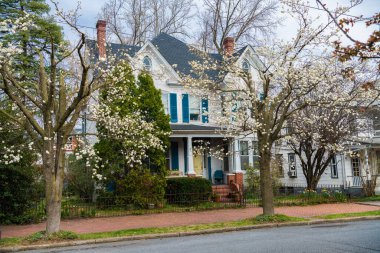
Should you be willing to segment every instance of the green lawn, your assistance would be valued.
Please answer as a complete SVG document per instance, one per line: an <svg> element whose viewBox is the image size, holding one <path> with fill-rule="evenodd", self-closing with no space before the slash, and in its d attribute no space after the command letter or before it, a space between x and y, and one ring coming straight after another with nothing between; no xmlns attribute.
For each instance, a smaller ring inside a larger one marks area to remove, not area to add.
<svg viewBox="0 0 380 253"><path fill-rule="evenodd" d="M154 234L177 233L181 232L198 231L234 227L241 227L253 225L273 223L281 223L294 222L307 221L307 219L287 216L279 214L272 216L268 216L260 215L253 218L236 221L205 224L173 227L153 228L146 228L122 230L109 232L92 233L84 234L76 234L66 231L62 231L58 234L46 238L43 232L38 232L26 237L20 238L6 238L0 240L0 247L20 245L25 245L51 241L83 240L94 239L118 237Z"/></svg>
<svg viewBox="0 0 380 253"><path fill-rule="evenodd" d="M354 198L350 201L360 202L373 201L380 201L380 195L375 195L377 196L368 197Z"/></svg>
<svg viewBox="0 0 380 253"><path fill-rule="evenodd" d="M380 216L380 210L377 210L373 211L361 212L353 213L349 213L337 214L333 214L321 216L317 216L316 218L329 219L348 218L351 217L356 217L373 216Z"/></svg>

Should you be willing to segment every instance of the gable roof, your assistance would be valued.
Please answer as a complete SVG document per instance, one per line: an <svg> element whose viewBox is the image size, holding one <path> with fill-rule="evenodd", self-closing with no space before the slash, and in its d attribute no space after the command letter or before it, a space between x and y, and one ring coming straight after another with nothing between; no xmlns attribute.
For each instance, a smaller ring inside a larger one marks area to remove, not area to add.
<svg viewBox="0 0 380 253"><path fill-rule="evenodd" d="M222 62L223 56L218 53L207 53L204 58L205 53L179 40L172 36L165 33L162 33L151 40L151 43L172 68L179 74L195 77L195 75L192 71L191 62L203 62L206 57L217 62ZM130 57L134 57L142 47L122 44L111 43L107 43L106 50L107 55L111 54L116 56L116 58L121 57L124 52L128 54ZM223 74L216 70L209 70L205 72L211 80L222 81L226 73ZM99 54L98 56L97 44L95 40L87 40L87 43L90 49L92 55L97 61ZM233 56L239 58L244 52L248 46L245 46L234 53Z"/></svg>

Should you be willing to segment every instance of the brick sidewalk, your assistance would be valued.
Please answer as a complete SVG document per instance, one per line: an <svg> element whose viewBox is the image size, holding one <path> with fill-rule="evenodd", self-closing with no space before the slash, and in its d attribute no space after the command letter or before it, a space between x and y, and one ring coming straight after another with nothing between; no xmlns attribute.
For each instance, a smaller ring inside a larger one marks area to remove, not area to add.
<svg viewBox="0 0 380 253"><path fill-rule="evenodd" d="M232 209L227 209L197 212L169 213L139 215L118 217L65 220L61 222L61 230L69 230L78 233L102 232L136 228L157 227L179 226L239 220L252 217L262 213L262 208L254 207L256 208ZM340 204L325 204L310 206L279 207L275 209L275 213L284 214L289 216L302 217L311 217L321 215L343 213L362 212L376 210L380 210L380 206L373 206L349 203L349 204L342 203ZM39 224L2 226L0 229L2 238L20 236L25 236L35 232L45 230L45 222Z"/></svg>

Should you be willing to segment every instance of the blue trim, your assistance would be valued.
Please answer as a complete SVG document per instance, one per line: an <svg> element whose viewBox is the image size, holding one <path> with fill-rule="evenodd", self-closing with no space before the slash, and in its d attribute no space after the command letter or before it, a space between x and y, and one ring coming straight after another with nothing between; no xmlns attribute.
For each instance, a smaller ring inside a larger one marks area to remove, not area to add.
<svg viewBox="0 0 380 253"><path fill-rule="evenodd" d="M172 162L171 166L171 170L175 170L175 171L179 170L179 164L178 147L178 142L171 142L171 160Z"/></svg>
<svg viewBox="0 0 380 253"><path fill-rule="evenodd" d="M184 163L185 167L184 165L185 174L187 174L188 169L187 158L187 151L188 153L187 148L187 139L185 138L183 139L184 147Z"/></svg>
<svg viewBox="0 0 380 253"><path fill-rule="evenodd" d="M172 123L176 123L178 122L177 107L177 94L175 93L170 93L170 115L171 121Z"/></svg>
<svg viewBox="0 0 380 253"><path fill-rule="evenodd" d="M209 122L208 117L208 99L202 99L202 104L201 102L202 106L202 120L203 123L207 123ZM207 114L205 115L203 115L203 114Z"/></svg>
<svg viewBox="0 0 380 253"><path fill-rule="evenodd" d="M210 181L212 182L212 174L211 171L212 173L211 164L211 156L209 156L208 159L208 176Z"/></svg>
<svg viewBox="0 0 380 253"><path fill-rule="evenodd" d="M183 122L185 123L189 123L190 119L189 110L189 95L187 94L182 94L182 114Z"/></svg>

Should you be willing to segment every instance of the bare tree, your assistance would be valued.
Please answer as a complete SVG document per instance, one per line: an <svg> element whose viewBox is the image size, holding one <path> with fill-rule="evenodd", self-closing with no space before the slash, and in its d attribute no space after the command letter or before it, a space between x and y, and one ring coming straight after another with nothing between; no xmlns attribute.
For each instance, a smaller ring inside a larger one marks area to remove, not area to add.
<svg viewBox="0 0 380 253"><path fill-rule="evenodd" d="M278 22L278 19L274 16L278 6L275 1L263 0L204 0L204 4L205 10L200 14L201 24L201 29L199 40L203 49L208 52L211 49L216 49L219 53L223 53L223 42L226 37L230 36L234 37L235 42L254 42L258 33L267 34L271 32Z"/></svg>
<svg viewBox="0 0 380 253"><path fill-rule="evenodd" d="M173 35L180 35L189 36L189 29L188 25L192 16L192 9L194 8L192 0L134 0L130 1L116 0L109 0L103 7L99 16L107 21L112 36L115 36L120 43L135 45L140 45L157 35L163 32Z"/></svg>
<svg viewBox="0 0 380 253"><path fill-rule="evenodd" d="M378 74L380 71L380 32L377 28L372 32L366 41L360 40L353 35L349 30L357 23L364 22L367 28L380 25L380 13L378 12L369 18L365 18L362 16L357 17L351 16L345 16L343 19L340 15L342 12L352 8L362 3L364 0L351 0L349 6L340 6L335 9L329 9L325 2L328 1L316 0L317 5L322 8L340 31L349 41L350 44L345 45L340 41L338 40L334 42L335 46L335 52L339 57L341 61L346 61L354 58L358 58L363 61L366 60L371 60L378 65Z"/></svg>

